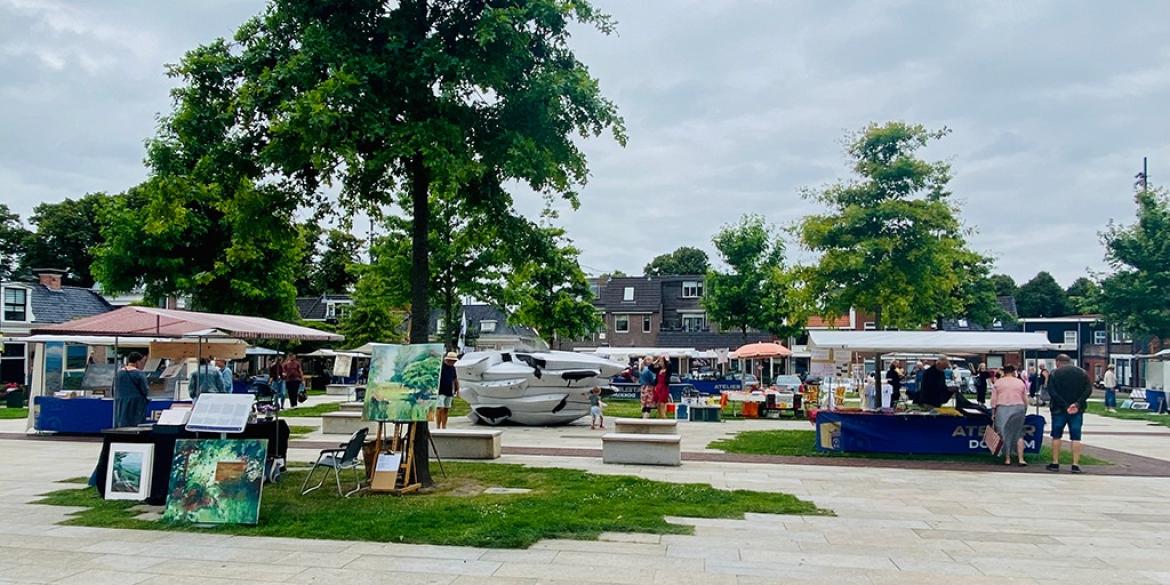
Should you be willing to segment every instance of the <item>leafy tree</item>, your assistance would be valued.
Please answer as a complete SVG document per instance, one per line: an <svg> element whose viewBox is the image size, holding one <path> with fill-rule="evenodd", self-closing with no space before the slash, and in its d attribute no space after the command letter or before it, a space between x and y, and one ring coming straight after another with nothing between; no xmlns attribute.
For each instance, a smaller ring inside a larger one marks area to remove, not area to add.
<svg viewBox="0 0 1170 585"><path fill-rule="evenodd" d="M1100 307L1109 321L1134 334L1170 338L1170 298L1165 291L1170 290L1170 205L1166 191L1152 188L1139 190L1135 197L1137 208L1137 222L1131 226L1111 225L1103 232L1102 239L1106 248L1106 259L1115 272L1103 280L1101 286Z"/></svg>
<svg viewBox="0 0 1170 585"><path fill-rule="evenodd" d="M657 256L644 268L644 275L649 276L676 275L699 275L706 274L709 268L709 260L707 254L698 248L683 246L670 253Z"/></svg>
<svg viewBox="0 0 1170 585"><path fill-rule="evenodd" d="M732 272L725 274L710 270L707 276L707 286L702 302L710 319L718 323L725 329L739 329L745 338L749 329L761 329L783 338L799 333L807 316L803 311L796 273L786 271L783 263L784 245L768 228L763 217L758 215L745 215L738 224L725 226L713 237L713 242L724 262L730 266Z"/></svg>
<svg viewBox="0 0 1170 585"><path fill-rule="evenodd" d="M1080 277L1074 281L1066 291L1069 307L1075 312L1081 314L1098 314L1100 310L1100 304L1101 288L1099 284L1087 277Z"/></svg>
<svg viewBox="0 0 1170 585"><path fill-rule="evenodd" d="M1018 312L1021 317L1035 318L1040 317L1055 317L1066 316L1072 313L1065 290L1061 287L1050 273L1042 271L1026 283L1019 287L1016 298Z"/></svg>
<svg viewBox="0 0 1170 585"><path fill-rule="evenodd" d="M289 0L272 0L263 14L239 27L234 45L219 41L194 50L183 59L187 71L205 62L213 65L185 78L185 91L207 85L224 91L207 96L216 123L228 117L231 133L209 132L215 140L251 153L247 160L261 164L270 184L292 190L301 204L322 204L321 186L336 185L343 209L361 209L391 203L398 192L407 194L406 214L411 217L411 341L426 342L430 300L429 203L433 190L458 192L473 183L490 187L474 190L477 197L502 197L502 183L519 180L546 197L562 197L577 206L577 188L587 180L588 167L574 135L598 135L608 129L624 144L624 128L613 104L601 96L598 84L567 45L574 23L610 32L611 20L585 1L525 0L503 3L406 0L397 3L346 1L323 4Z"/></svg>
<svg viewBox="0 0 1170 585"><path fill-rule="evenodd" d="M1004 274L995 274L990 277L993 288L994 287L997 296L1009 296L1014 297L1018 288L1016 282L1011 276Z"/></svg>
<svg viewBox="0 0 1170 585"><path fill-rule="evenodd" d="M339 332L344 335L347 347L359 347L369 342L386 343L402 343L405 339L403 325L405 321L405 312L401 309L404 305L395 303L395 299L404 296L401 287L396 290L381 271L367 265L360 270L353 297L353 302L346 310L339 322Z"/></svg>
<svg viewBox="0 0 1170 585"><path fill-rule="evenodd" d="M55 268L67 270L63 279L66 284L89 287L95 283L90 269L93 261L93 248L102 242L101 228L99 221L104 208L113 197L101 192L88 194L78 199L66 199L58 203L43 203L36 206L29 222L37 228L28 240L24 263L26 268Z"/></svg>
<svg viewBox="0 0 1170 585"><path fill-rule="evenodd" d="M518 263L508 275L503 295L506 305L512 309L511 319L515 324L529 326L536 330L550 346L555 346L555 339L579 339L596 331L601 325L587 280L577 261L579 252L564 236L564 231L558 228L544 227L534 233L529 248L529 255Z"/></svg>
<svg viewBox="0 0 1170 585"><path fill-rule="evenodd" d="M1007 313L999 303L998 287L1003 283L997 283L994 276L989 276L993 261L987 257L969 250L963 249L955 256L953 269L959 278L959 283L951 296L956 305L962 307L963 315L953 314L944 317L964 317L970 321L986 327L998 322L1010 321L1014 317Z"/></svg>
<svg viewBox="0 0 1170 585"><path fill-rule="evenodd" d="M12 212L6 204L0 203L0 281L11 280L26 276L21 274L20 267L24 264L24 252L30 233L23 225L18 214Z"/></svg>
<svg viewBox="0 0 1170 585"><path fill-rule="evenodd" d="M313 268L315 287L322 294L338 294L348 292L357 279L352 267L359 262L364 241L345 230L333 229L328 232L324 250Z"/></svg>
<svg viewBox="0 0 1170 585"><path fill-rule="evenodd" d="M821 256L817 265L809 273L810 286L824 314L842 315L854 308L874 315L878 328L916 329L938 319L964 316L970 308L986 299L970 296L976 289L963 269L984 264L984 260L966 247L957 208L949 198L950 167L946 162L928 162L917 157L918 151L950 131L928 131L922 126L893 121L882 125L872 124L853 136L846 150L857 178L805 194L832 209L830 213L806 216L796 229L804 245Z"/></svg>

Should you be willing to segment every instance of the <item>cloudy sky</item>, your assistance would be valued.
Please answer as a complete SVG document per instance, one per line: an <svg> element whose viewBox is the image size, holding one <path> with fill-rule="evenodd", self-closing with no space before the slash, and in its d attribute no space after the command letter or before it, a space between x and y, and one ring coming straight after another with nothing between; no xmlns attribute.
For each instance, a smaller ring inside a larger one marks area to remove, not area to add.
<svg viewBox="0 0 1170 585"><path fill-rule="evenodd" d="M625 149L604 138L587 142L593 177L582 193L582 209L561 215L589 270L637 273L652 256L688 244L711 250L710 235L745 212L762 213L780 227L818 209L798 192L848 175L841 144L843 135L872 121L905 120L954 130L926 154L952 163L964 221L977 232L972 245L996 258L999 268L1022 281L1044 268L1064 282L1105 267L1096 234L1109 220L1132 221L1131 185L1145 155L1156 183L1170 170L1170 3L1072 1L922 2L639 1L597 0L620 24L614 37L582 30L573 44L626 118L630 139ZM177 61L186 49L230 32L264 5L261 0L76 0L0 0L0 199L25 216L36 204L96 191L121 191L144 178L142 141L153 133L157 115L170 109L163 64ZM522 197L518 206L533 214L541 207L538 198Z"/></svg>

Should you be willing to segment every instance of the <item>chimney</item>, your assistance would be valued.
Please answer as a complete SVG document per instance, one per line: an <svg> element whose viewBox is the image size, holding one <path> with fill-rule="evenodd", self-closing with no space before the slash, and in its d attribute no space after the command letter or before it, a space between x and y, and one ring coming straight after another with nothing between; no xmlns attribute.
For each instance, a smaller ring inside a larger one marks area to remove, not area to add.
<svg viewBox="0 0 1170 585"><path fill-rule="evenodd" d="M32 271L38 278L39 283L51 290L60 290L62 286L62 279L66 271L61 269L43 268L36 268Z"/></svg>

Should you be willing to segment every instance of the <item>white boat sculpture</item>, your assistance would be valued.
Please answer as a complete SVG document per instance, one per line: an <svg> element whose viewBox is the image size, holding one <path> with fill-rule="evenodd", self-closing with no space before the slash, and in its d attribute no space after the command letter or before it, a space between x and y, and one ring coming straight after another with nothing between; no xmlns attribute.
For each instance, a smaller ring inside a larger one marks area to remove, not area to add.
<svg viewBox="0 0 1170 585"><path fill-rule="evenodd" d="M611 378L626 368L621 364L591 355L559 351L533 352L492 351L466 353L455 365L460 384L461 394L470 404L472 411L468 418L494 426L506 422L533 426L566 424L589 414L589 392L595 386L608 386Z"/></svg>

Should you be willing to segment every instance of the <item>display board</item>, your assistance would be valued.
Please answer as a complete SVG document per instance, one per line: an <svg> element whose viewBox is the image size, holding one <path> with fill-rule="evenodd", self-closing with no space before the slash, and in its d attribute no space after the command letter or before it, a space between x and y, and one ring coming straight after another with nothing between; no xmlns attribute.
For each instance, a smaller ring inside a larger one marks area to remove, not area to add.
<svg viewBox="0 0 1170 585"><path fill-rule="evenodd" d="M371 367L368 379L363 414L364 420L386 422L424 422L435 403L444 348L443 344L423 344L403 345L373 344Z"/></svg>
<svg viewBox="0 0 1170 585"><path fill-rule="evenodd" d="M990 424L990 417L898 414L892 415L833 412L819 411L816 420L816 447L818 451L899 453L904 454L934 454L983 455L988 451L983 439L986 427ZM1042 445L1046 420L1041 415L1027 415L1024 427L1025 453L1038 453Z"/></svg>
<svg viewBox="0 0 1170 585"><path fill-rule="evenodd" d="M95 364L87 365L81 384L82 389L108 389L112 388L116 374L117 368L117 364Z"/></svg>
<svg viewBox="0 0 1170 585"><path fill-rule="evenodd" d="M232 394L204 393L199 396L185 428L189 431L198 432L237 433L242 432L246 426L252 411L254 397L250 394Z"/></svg>

